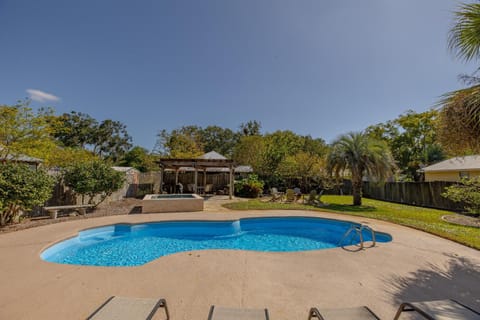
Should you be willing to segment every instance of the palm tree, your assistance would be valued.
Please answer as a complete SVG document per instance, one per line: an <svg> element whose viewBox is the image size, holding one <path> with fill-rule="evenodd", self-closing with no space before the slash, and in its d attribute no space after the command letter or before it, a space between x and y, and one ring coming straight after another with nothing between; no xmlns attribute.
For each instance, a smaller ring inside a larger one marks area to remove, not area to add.
<svg viewBox="0 0 480 320"><path fill-rule="evenodd" d="M359 133L352 132L341 136L333 143L327 161L329 171L337 176L341 173L347 170L351 173L353 200L353 205L361 205L362 201L362 177L367 176L381 180L383 180L390 175L395 167L392 155L386 143L372 138L363 132Z"/></svg>
<svg viewBox="0 0 480 320"><path fill-rule="evenodd" d="M454 131L461 132L470 141L475 141L479 139L480 125L480 78L477 76L479 69L472 75L461 75L460 79L469 87L447 93L441 99L438 104L442 107L440 121L440 125L444 127L453 127ZM461 4L459 10L454 13L454 24L448 36L448 46L458 59L465 61L470 61L480 59L480 3ZM456 146L458 139L455 135L448 134L447 130L445 135L441 135L440 139L448 148L448 145ZM471 149L471 143L455 148L457 153L459 149ZM480 150L469 150L477 153Z"/></svg>

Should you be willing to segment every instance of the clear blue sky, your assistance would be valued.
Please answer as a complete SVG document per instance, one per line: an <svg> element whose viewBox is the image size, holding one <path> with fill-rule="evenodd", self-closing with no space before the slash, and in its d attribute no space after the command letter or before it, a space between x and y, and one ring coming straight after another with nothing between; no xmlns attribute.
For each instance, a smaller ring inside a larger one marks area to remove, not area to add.
<svg viewBox="0 0 480 320"><path fill-rule="evenodd" d="M74 110L87 113L99 120L110 118L125 123L136 144L151 149L154 145L157 132L162 129L170 130L183 125L217 125L234 129L247 120L260 120L264 132L288 129L297 133L322 138L330 142L340 134L364 129L369 125L390 120L409 109L421 112L433 106L441 94L461 87L456 75L474 71L475 67L456 60L447 50L447 33L452 24L452 14L460 2L449 0L202 0L139 1L107 0L66 1L62 0L0 0L0 104L12 104L19 99L30 96L34 99L33 106L54 106L58 114Z"/></svg>

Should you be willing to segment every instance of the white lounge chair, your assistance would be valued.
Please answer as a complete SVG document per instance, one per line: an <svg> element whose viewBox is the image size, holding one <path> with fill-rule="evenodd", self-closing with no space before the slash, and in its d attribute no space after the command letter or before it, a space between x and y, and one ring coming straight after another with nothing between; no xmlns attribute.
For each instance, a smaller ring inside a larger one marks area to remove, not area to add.
<svg viewBox="0 0 480 320"><path fill-rule="evenodd" d="M320 312L317 308L314 307L310 309L308 320L315 318L321 320L375 320L381 319L366 306L361 307L348 308L336 309L324 309Z"/></svg>
<svg viewBox="0 0 480 320"><path fill-rule="evenodd" d="M432 301L410 302L405 302L401 304L393 320L397 320L403 312L409 312L413 311L418 313L427 319L432 320L480 320L480 313L454 300L436 300Z"/></svg>
<svg viewBox="0 0 480 320"><path fill-rule="evenodd" d="M273 187L270 191L271 197L270 202L282 201L284 193L283 192L279 192L277 188Z"/></svg>
<svg viewBox="0 0 480 320"><path fill-rule="evenodd" d="M150 320L159 308L164 308L167 320L169 319L169 313L165 299L135 298L112 296L104 303L91 315L86 319L89 320L144 320Z"/></svg>
<svg viewBox="0 0 480 320"><path fill-rule="evenodd" d="M268 309L248 309L230 308L216 307L212 305L209 313L208 320L269 320Z"/></svg>

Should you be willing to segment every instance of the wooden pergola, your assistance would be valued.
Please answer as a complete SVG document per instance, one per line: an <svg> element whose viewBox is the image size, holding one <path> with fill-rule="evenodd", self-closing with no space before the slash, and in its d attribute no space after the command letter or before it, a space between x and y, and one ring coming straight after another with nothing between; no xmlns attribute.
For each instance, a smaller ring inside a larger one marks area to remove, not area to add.
<svg viewBox="0 0 480 320"><path fill-rule="evenodd" d="M178 175L182 168L193 168L195 172L194 179L194 193L197 193L198 177L198 173L199 171L203 172L205 178L208 167L209 168L228 168L229 174L229 198L232 199L234 192L234 175L235 165L233 160L229 159L212 159L192 158L182 159L162 158L157 161L160 167L161 172L160 179L160 189L163 183L163 177L165 169L170 169L175 171L175 185L179 184L178 183ZM206 179L203 179L205 185L206 184ZM203 188L205 188L204 184Z"/></svg>

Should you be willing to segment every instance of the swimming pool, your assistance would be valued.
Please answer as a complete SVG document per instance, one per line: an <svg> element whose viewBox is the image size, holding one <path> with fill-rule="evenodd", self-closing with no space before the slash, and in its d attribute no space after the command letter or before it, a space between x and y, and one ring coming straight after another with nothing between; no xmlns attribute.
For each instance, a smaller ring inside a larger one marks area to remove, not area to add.
<svg viewBox="0 0 480 320"><path fill-rule="evenodd" d="M53 245L41 253L41 258L50 262L79 265L108 266L137 266L145 264L160 257L180 252L199 250L224 249L283 252L296 251L317 250L338 247L345 233L352 227L357 227L361 225L353 222L328 219L307 217L267 217L265 218L247 218L231 221L168 221L139 224L119 224L80 231L77 236ZM387 242L393 240L388 233L375 232L376 242ZM359 244L359 235L352 232L350 237L342 244ZM369 230L362 230L363 241L372 241L372 235Z"/></svg>

